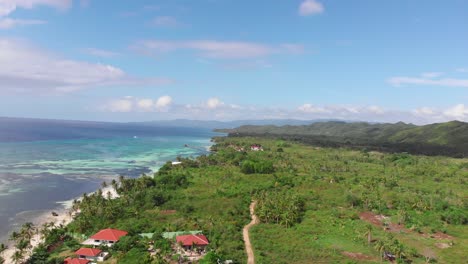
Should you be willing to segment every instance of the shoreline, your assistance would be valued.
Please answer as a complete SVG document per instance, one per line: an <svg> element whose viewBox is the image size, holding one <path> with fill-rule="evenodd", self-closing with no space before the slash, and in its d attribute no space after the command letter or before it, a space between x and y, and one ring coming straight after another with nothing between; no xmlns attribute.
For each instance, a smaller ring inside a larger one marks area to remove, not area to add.
<svg viewBox="0 0 468 264"><path fill-rule="evenodd" d="M37 231L41 229L44 224L49 223L54 223L54 226L59 226L61 225L66 226L71 223L74 219L74 217L71 213L71 209L73 200L81 200L83 197L78 197L71 200L57 202L58 206L54 209L48 210L44 210L44 212L33 218L30 222L32 222ZM5 260L5 264L12 263L11 258L16 250L16 248L13 244L13 242L8 240L8 241L3 242L8 248L0 254ZM30 257L33 250L44 240L40 234L35 233L31 239L31 244L32 248L30 250L26 251L25 258L26 259ZM107 198L107 193L110 192L111 194L111 200L119 197L116 190L111 186L104 187L106 188L99 188L94 192L88 194L95 194L99 189L101 189L103 197ZM52 211L58 214L57 216L53 216Z"/></svg>
<svg viewBox="0 0 468 264"><path fill-rule="evenodd" d="M72 222L73 218L71 214L68 213L70 208L66 208L63 204L62 207L54 210L46 211L41 214L30 221L34 224L35 228L42 228L42 225L53 222L55 226L59 226L61 224L65 226ZM11 258L16 250L16 248L13 244L13 242L8 240L5 244L9 247L3 252L2 251L2 256L5 260L5 264L11 263ZM43 242L41 235L36 233L32 236L31 242L32 248L25 253L25 258L29 258L32 252L39 244ZM59 216L53 216L51 212L56 212Z"/></svg>
<svg viewBox="0 0 468 264"><path fill-rule="evenodd" d="M70 211L73 200L82 200L81 196L69 200L57 201L57 207L51 209L47 209L42 213L30 220L34 225L36 229L40 229L44 224L53 222L55 226L61 225L66 226L71 223L74 219ZM117 179L118 174L114 176L105 176L102 180L109 184L107 187L103 188L100 186L93 192L88 193L88 195L96 193L100 188L102 191L103 198L107 198L107 192L111 193L110 199L115 199L120 197L115 189L110 184L111 179ZM7 241L0 241L0 243L4 243L8 248L2 252L0 254L5 260L5 264L12 263L11 258L16 250L12 241L8 240L11 233L6 237ZM34 234L31 240L32 247L25 253L25 259L28 259L31 255L33 251L43 240L39 234ZM209 152L214 142L210 141L204 148L206 152ZM151 170L151 174L155 173L160 169L158 168L155 170ZM55 212L59 215L54 217L51 212ZM199 152L196 156L197 157L204 154Z"/></svg>

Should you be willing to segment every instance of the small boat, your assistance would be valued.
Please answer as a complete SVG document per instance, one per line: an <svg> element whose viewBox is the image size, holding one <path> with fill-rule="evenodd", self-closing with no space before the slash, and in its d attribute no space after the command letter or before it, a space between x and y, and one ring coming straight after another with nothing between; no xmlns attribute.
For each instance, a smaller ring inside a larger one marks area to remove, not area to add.
<svg viewBox="0 0 468 264"><path fill-rule="evenodd" d="M135 136L132 138L136 139L139 137Z"/></svg>
<svg viewBox="0 0 468 264"><path fill-rule="evenodd" d="M59 214L54 211L53 210L51 214L53 215L51 216L57 217L58 215Z"/></svg>

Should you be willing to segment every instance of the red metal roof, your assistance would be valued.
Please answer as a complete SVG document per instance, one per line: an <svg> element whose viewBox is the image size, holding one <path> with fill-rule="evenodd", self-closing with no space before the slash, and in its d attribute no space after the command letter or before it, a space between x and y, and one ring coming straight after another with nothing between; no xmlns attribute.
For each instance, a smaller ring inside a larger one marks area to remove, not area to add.
<svg viewBox="0 0 468 264"><path fill-rule="evenodd" d="M92 248L81 248L75 252L75 254L81 256L94 257L99 255L99 254L103 251L98 249Z"/></svg>
<svg viewBox="0 0 468 264"><path fill-rule="evenodd" d="M203 235L180 235L182 236L177 236L176 239L177 243L182 243L183 246L191 246L195 244L196 245L208 245L209 243L208 239Z"/></svg>
<svg viewBox="0 0 468 264"><path fill-rule="evenodd" d="M85 259L70 258L66 258L65 260L65 264L86 264L90 263L90 261Z"/></svg>
<svg viewBox="0 0 468 264"><path fill-rule="evenodd" d="M128 232L120 230L114 229L104 229L95 234L96 235L91 236L91 239L100 240L113 241L117 241L122 237L128 234Z"/></svg>

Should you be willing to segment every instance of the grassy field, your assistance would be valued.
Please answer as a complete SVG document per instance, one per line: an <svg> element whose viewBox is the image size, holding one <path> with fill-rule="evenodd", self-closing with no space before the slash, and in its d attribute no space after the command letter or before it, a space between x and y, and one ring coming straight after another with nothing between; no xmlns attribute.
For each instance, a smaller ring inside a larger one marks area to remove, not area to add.
<svg viewBox="0 0 468 264"><path fill-rule="evenodd" d="M279 199L272 203L266 202L261 212L267 220L250 229L257 263L343 263L380 262L381 252L386 251L397 254L399 262L425 263L429 258L438 263L464 263L468 251L467 202L466 181L468 177L468 159L416 156L404 154L388 154L342 149L318 148L284 141L256 138L216 138L215 154L182 161L180 166L165 165L155 176L136 179L122 179L119 189L120 199L106 200L96 195L89 197L79 205L83 213L64 231L89 235L103 228L113 227L129 231L134 240L111 250L113 256L107 263L162 263L174 257L170 251L164 251L158 262L151 259L146 251L147 242L137 238L138 233L190 230L202 230L211 242L209 249L220 259L230 259L244 264L246 260L242 238L242 228L250 221L249 205L253 199ZM71 239L53 251L50 257L65 257L78 248L78 241ZM262 144L264 151L250 151L250 144ZM163 210L175 210L168 214ZM215 263L207 260L202 263Z"/></svg>

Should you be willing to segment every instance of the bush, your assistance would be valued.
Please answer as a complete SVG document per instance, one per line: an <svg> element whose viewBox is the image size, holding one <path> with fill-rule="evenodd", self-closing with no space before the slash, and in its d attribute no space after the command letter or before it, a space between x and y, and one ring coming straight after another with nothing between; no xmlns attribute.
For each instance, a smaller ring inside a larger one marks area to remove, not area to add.
<svg viewBox="0 0 468 264"><path fill-rule="evenodd" d="M271 191L263 191L256 195L257 205L256 213L261 221L265 223L274 223L290 227L296 223L300 222L305 209L303 199L292 192L285 190L273 190Z"/></svg>
<svg viewBox="0 0 468 264"><path fill-rule="evenodd" d="M123 264L136 264L134 263L143 264L151 264L151 257L148 252L144 249L138 248L133 248L119 260L118 263Z"/></svg>
<svg viewBox="0 0 468 264"><path fill-rule="evenodd" d="M273 173L274 171L274 167L272 162L268 160L255 161L249 160L247 160L241 163L241 172L248 174L258 173L259 174L266 174Z"/></svg>
<svg viewBox="0 0 468 264"><path fill-rule="evenodd" d="M188 178L186 175L179 173L171 173L173 174L155 175L155 179L156 185L162 189L169 189L174 190L180 188L184 188L188 186L189 185Z"/></svg>
<svg viewBox="0 0 468 264"><path fill-rule="evenodd" d="M242 162L241 167L241 172L247 174L251 174L255 173L255 163L252 161L247 160L247 161Z"/></svg>
<svg viewBox="0 0 468 264"><path fill-rule="evenodd" d="M459 208L455 208L451 207L451 208L442 214L441 218L444 222L445 221L450 224L462 225L466 225L468 223L468 219L465 211Z"/></svg>

